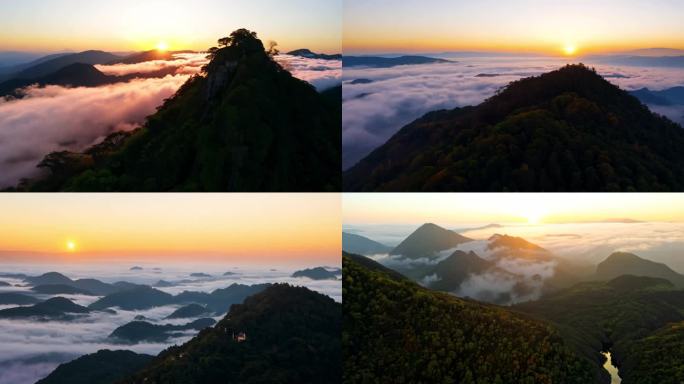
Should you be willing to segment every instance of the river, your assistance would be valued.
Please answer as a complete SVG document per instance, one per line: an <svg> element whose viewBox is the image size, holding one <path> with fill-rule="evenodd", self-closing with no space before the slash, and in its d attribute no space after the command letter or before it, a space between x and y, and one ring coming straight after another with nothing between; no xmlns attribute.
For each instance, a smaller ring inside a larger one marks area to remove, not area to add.
<svg viewBox="0 0 684 384"><path fill-rule="evenodd" d="M618 369L612 364L612 360L611 353L609 352L601 352L606 358L606 362L604 363L603 368L610 374L611 378L611 384L617 384L621 383L621 379L618 373Z"/></svg>

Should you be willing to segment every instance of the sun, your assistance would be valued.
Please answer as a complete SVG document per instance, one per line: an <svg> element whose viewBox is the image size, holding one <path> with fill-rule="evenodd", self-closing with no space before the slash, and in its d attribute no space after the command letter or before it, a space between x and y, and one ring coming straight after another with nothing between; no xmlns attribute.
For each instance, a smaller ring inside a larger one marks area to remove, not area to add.
<svg viewBox="0 0 684 384"><path fill-rule="evenodd" d="M157 43L156 48L159 51L166 51L170 48L169 47L168 43L164 41L161 41Z"/></svg>
<svg viewBox="0 0 684 384"><path fill-rule="evenodd" d="M66 247L68 251L72 252L76 250L76 244L74 241L70 240L69 239L66 243Z"/></svg>
<svg viewBox="0 0 684 384"><path fill-rule="evenodd" d="M566 55L570 56L575 54L577 50L577 47L573 44L567 43L563 48L563 50Z"/></svg>

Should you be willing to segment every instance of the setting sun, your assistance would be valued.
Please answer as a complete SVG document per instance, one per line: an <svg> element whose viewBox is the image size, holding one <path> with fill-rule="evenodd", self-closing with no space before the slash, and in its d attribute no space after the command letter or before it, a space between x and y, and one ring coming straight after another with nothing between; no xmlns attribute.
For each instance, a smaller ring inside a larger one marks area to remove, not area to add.
<svg viewBox="0 0 684 384"><path fill-rule="evenodd" d="M76 250L76 243L73 241L70 240L66 242L66 247L68 251L72 251L71 252Z"/></svg>
<svg viewBox="0 0 684 384"><path fill-rule="evenodd" d="M576 50L577 52L577 47L573 44L566 44L563 49L564 53L569 56L575 54Z"/></svg>
<svg viewBox="0 0 684 384"><path fill-rule="evenodd" d="M169 47L168 43L164 41L159 41L161 42L158 42L156 47L158 51L166 51L170 48Z"/></svg>

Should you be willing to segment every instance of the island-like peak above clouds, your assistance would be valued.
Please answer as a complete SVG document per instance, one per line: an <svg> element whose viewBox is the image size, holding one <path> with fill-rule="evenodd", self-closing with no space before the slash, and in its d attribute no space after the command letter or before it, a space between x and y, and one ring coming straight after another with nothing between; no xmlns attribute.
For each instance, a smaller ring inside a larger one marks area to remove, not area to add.
<svg viewBox="0 0 684 384"><path fill-rule="evenodd" d="M380 57L375 56L345 56L342 58L344 67L360 67L383 68L389 68L402 65L415 65L428 64L449 63L454 61L444 59L421 56Z"/></svg>
<svg viewBox="0 0 684 384"><path fill-rule="evenodd" d="M414 259L425 257L434 257L437 252L446 250L455 247L459 244L473 240L432 223L427 223L422 225L412 233L390 252L393 255L400 255L407 258Z"/></svg>
<svg viewBox="0 0 684 384"><path fill-rule="evenodd" d="M289 55L298 56L306 58L318 59L327 60L338 60L342 59L342 54L327 54L315 53L308 49L298 49L286 53Z"/></svg>
<svg viewBox="0 0 684 384"><path fill-rule="evenodd" d="M22 184L19 189L35 190L128 191L315 191L340 190L339 170L341 166L340 102L319 93L308 83L295 77L276 62L253 32L242 29L233 32L230 36L219 40L219 46L209 49L209 62L204 68L204 76L193 76L147 120L144 126L128 134L117 133L82 153L58 152L48 155L40 166L48 171L47 177Z"/></svg>
<svg viewBox="0 0 684 384"><path fill-rule="evenodd" d="M659 263L648 260L631 253L621 252L616 252L597 265L596 278L600 280L607 280L615 278L622 275L629 275L659 278L665 279L679 287L684 287L684 275L678 273L673 270L663 263Z"/></svg>
<svg viewBox="0 0 684 384"><path fill-rule="evenodd" d="M344 173L344 189L348 191L639 191L680 191L684 189L684 131L681 126L653 113L637 99L606 80L585 65L568 65L556 71L512 82L503 90L478 106L431 112L403 128L384 144Z"/></svg>

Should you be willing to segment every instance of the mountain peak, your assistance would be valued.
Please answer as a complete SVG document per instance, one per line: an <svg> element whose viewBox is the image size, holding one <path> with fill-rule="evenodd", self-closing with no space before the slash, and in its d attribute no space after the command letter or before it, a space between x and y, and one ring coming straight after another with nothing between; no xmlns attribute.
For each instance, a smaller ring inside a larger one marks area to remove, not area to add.
<svg viewBox="0 0 684 384"><path fill-rule="evenodd" d="M434 257L435 253L441 251L456 247L459 244L470 241L471 239L432 223L425 223L419 227L390 252L392 255L401 255L408 258Z"/></svg>
<svg viewBox="0 0 684 384"><path fill-rule="evenodd" d="M600 280L609 280L624 275L632 275L642 277L662 278L667 280L680 287L684 286L684 276L676 272L663 263L654 262L640 257L634 254L625 252L614 252L597 266L596 275Z"/></svg>

